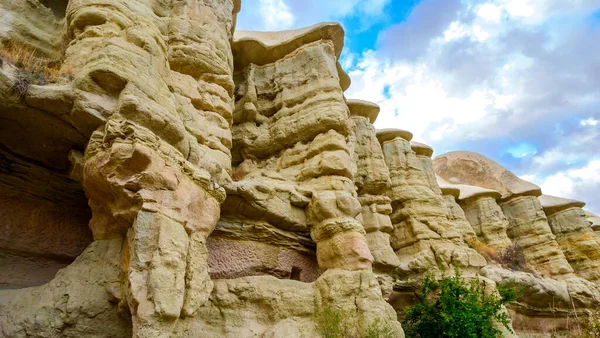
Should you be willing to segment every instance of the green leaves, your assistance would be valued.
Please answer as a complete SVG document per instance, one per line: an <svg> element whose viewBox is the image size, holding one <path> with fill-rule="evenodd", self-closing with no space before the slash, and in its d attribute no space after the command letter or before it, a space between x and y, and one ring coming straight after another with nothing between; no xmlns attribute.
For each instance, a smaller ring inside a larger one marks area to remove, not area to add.
<svg viewBox="0 0 600 338"><path fill-rule="evenodd" d="M500 297L486 290L485 282L475 279L469 282L463 280L459 271L455 270L455 276L445 277L438 281L431 274L426 276L417 295L420 303L405 309L405 319L402 324L407 337L433 338L438 337L461 338L494 338L500 336L500 331L494 326L494 322L504 325L507 329L511 330L507 313L502 311L502 305L512 302L518 297L519 292L508 285L498 285Z"/></svg>

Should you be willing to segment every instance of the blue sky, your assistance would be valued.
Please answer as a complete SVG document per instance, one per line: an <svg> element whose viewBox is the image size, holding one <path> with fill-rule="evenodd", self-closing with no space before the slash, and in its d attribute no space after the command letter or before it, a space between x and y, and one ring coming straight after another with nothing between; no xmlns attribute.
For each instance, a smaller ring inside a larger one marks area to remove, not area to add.
<svg viewBox="0 0 600 338"><path fill-rule="evenodd" d="M238 17L238 29L259 30L279 30L303 27L324 21L339 21L346 31L345 47L340 61L352 79L352 86L346 93L346 97L364 99L378 103L383 108L375 127L395 127L413 131L416 140L430 144L436 151L435 155L454 150L467 150L479 152L497 161L521 177L541 186L544 193L583 200L588 203L587 209L600 214L600 63L600 0L307 0L242 0L242 10Z"/></svg>

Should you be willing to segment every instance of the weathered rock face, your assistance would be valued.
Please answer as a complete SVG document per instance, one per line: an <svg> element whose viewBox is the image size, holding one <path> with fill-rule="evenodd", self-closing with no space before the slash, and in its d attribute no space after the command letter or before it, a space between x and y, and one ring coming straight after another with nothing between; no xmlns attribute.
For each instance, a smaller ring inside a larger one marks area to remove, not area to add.
<svg viewBox="0 0 600 338"><path fill-rule="evenodd" d="M40 285L51 280L59 269L71 263L93 240L87 225L90 215L86 199L80 184L69 177L69 153L71 149L84 149L86 138L64 120L61 115L72 105L72 100L61 85L40 86L32 84L26 94L20 99L13 93L14 84L19 79L20 70L7 62L2 62L0 73L0 191L0 271L0 288L13 288ZM60 54L61 23L52 11L36 1L0 1L0 36L4 42L2 52L9 44L26 48L33 48L44 57L53 58Z"/></svg>
<svg viewBox="0 0 600 338"><path fill-rule="evenodd" d="M586 210L584 210L584 215L587 220L590 224L591 228L600 236L600 217Z"/></svg>
<svg viewBox="0 0 600 338"><path fill-rule="evenodd" d="M0 335L10 337L282 337L315 337L322 334L315 323L325 310L334 309L350 315L350 335L363 337L372 323L384 323L394 337L404 337L395 312L410 303L411 290L426 272L441 274L459 266L467 277L499 282L513 280L527 291L512 310L514 318L549 317L551 300L564 318L573 305L583 310L597 306L600 296L595 282L599 279L600 241L582 215L581 205L540 204L538 187L520 180L497 164L473 153L451 153L432 160L433 148L411 141L411 133L399 130L375 131L373 124L380 110L377 104L343 97L351 81L339 64L344 38L340 24L324 23L297 30L278 32L234 32L240 2L235 0L44 0L0 1L0 35L2 42L0 75L0 290L0 302ZM499 251L513 243L523 245L528 265L554 279L498 268L473 249L483 244ZM26 65L18 67L14 48L36 52L30 56L58 74L49 84L33 81ZM452 184L436 182L436 173Z"/></svg>
<svg viewBox="0 0 600 338"><path fill-rule="evenodd" d="M436 157L434 161L434 168L439 176L451 183L474 185L499 191L502 195L502 200L499 204L508 219L509 223L507 234L511 241L522 247L528 265L537 272L545 276L557 278L568 278L572 276L573 271L555 239L541 205L537 198L541 191L539 187L520 179L493 161L481 155L468 152L452 152Z"/></svg>
<svg viewBox="0 0 600 338"><path fill-rule="evenodd" d="M497 163L480 154L464 151L454 151L436 157L433 161L433 167L437 175L448 182L454 184L466 184L485 188L495 190L501 193L503 199L525 195L540 196L541 190L538 186L520 179L508 170Z"/></svg>
<svg viewBox="0 0 600 338"><path fill-rule="evenodd" d="M592 229L581 208L586 204L578 201L546 195L541 195L539 199L547 216L551 228L556 237L556 239L570 264L573 268L576 274L590 281L598 281L600 278L600 239Z"/></svg>
<svg viewBox="0 0 600 338"><path fill-rule="evenodd" d="M437 183L441 191L448 213L448 217L453 223L464 239L468 242L476 240L479 240L476 232L467 218L465 212L457 202L457 200L460 196L461 190L456 185L452 185L438 178L436 178ZM431 161L429 161L430 165Z"/></svg>
<svg viewBox="0 0 600 338"><path fill-rule="evenodd" d="M568 240L570 229L580 229L582 224L578 219L572 217L579 213L569 213L556 219L552 216L562 209L551 203L547 203L547 209L543 209L539 199L540 190L532 184L521 180L494 162L478 154L463 152L454 152L434 158L434 167L437 174L448 181L478 186L479 187L466 186L461 204L474 224L482 224L485 218L496 219L493 228L495 233L501 233L505 227L507 236L522 252L528 266L536 275L524 272L518 272L494 266L488 266L481 270L482 275L497 282L510 281L522 286L526 292L519 298L518 303L512 306L514 327L524 331L542 331L550 326L558 330L565 329L572 311L595 307L600 300L600 294L597 285L576 276L567 255L577 256L585 262L580 269L582 276L598 268L591 268L594 260L583 256L585 244L579 247ZM498 189L502 194L499 204L501 211L494 207L498 195L491 197L489 189ZM479 217L484 208L494 210L495 217ZM580 234L575 230L572 236L581 240ZM505 216L508 220L508 227L502 225ZM547 218L544 210L552 217ZM504 237L494 235L494 239ZM466 175L463 170L470 172ZM554 235L563 231L561 235Z"/></svg>
<svg viewBox="0 0 600 338"><path fill-rule="evenodd" d="M509 225L509 222L497 202L500 197L499 193L493 190L465 185L456 185L460 190L459 201L461 206L464 210L466 216L480 241L497 251L503 250L511 245L511 241L506 232Z"/></svg>
<svg viewBox="0 0 600 338"><path fill-rule="evenodd" d="M393 270L399 263L389 244L391 201L383 195L389 184L389 174L370 119L358 116L352 120L343 92L351 82L338 63L344 32L338 24L327 23L300 30L275 33L242 32L233 37L235 15L241 4L232 0L174 1L77 0L44 2L30 1L2 5L6 38L15 43L35 35L39 41L25 41L45 55L60 54L61 71L73 73L60 85L26 87L18 97L12 89L23 74L10 63L1 71L2 103L2 153L2 214L12 211L0 242L4 266L23 265L33 255L71 261L94 239L82 255L50 282L39 287L1 293L0 333L10 336L53 336L78 337L87 334L118 337L213 336L266 337L316 335L315 316L326 307L356 314L352 333L361 336L375 319L386 321L397 338L403 336L393 308L384 301L380 283L391 289L391 276L382 274ZM4 277L0 282L12 288L40 284L52 279L52 271L46 276ZM62 312L56 293L77 310ZM373 261L380 276L371 273ZM47 237L42 231L59 229ZM36 204L36 213L24 216ZM41 152L39 144L52 145ZM16 254L27 256L15 263ZM34 323L27 318L46 318ZM37 133L28 139L29 129ZM377 176L365 174L377 169Z"/></svg>
<svg viewBox="0 0 600 338"><path fill-rule="evenodd" d="M465 244L460 234L449 219L445 203L440 193L434 192L430 187L431 181L424 167L409 143L411 136L408 132L394 130L384 130L378 132L377 136L382 146L387 166L390 170L391 186L387 194L392 201L392 209L391 218L394 228L391 234L391 244L400 260L399 274L409 277L418 277L428 271L444 268L449 269L453 266L460 267L469 273L473 273L486 264L485 259L479 254Z"/></svg>
<svg viewBox="0 0 600 338"><path fill-rule="evenodd" d="M382 271L389 271L395 269L400 263L390 244L390 233L393 228L389 215L392 210L389 198L384 195L390 184L389 171L385 163L384 156L376 136L376 131L372 124L375 120L380 108L364 101L350 100L348 104L353 124L351 143L354 149L353 156L353 161L356 165L356 171L354 175L355 184L358 190L359 198L362 208L360 219L367 234L367 240L371 251L374 257L374 267Z"/></svg>

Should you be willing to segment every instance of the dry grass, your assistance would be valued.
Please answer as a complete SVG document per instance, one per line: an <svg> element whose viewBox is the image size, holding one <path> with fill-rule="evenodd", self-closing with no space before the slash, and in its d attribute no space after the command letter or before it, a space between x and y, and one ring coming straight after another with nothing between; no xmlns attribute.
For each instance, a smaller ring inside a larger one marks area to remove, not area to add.
<svg viewBox="0 0 600 338"><path fill-rule="evenodd" d="M574 309L573 314L569 316L569 323L567 326L566 330L555 332L550 332L550 336L553 338L563 337L568 338L600 338L600 310L596 310L586 315L577 315Z"/></svg>
<svg viewBox="0 0 600 338"><path fill-rule="evenodd" d="M63 58L56 59L52 59L45 57L29 46L12 42L3 42L0 47L0 57L2 61L0 67L3 67L5 63L11 64L19 69L16 80L12 88L13 93L21 99L27 92L29 85L42 85L59 82L72 79L72 75L69 65L63 66Z"/></svg>
<svg viewBox="0 0 600 338"><path fill-rule="evenodd" d="M493 261L498 261L498 256L496 250L488 245L480 241L475 237L466 237L465 240L469 246L475 250L485 258L488 262Z"/></svg>

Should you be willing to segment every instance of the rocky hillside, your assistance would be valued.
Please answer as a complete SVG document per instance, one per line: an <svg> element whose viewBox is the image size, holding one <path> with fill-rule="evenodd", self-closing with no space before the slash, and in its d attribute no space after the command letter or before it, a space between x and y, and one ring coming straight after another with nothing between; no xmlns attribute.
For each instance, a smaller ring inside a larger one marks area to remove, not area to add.
<svg viewBox="0 0 600 338"><path fill-rule="evenodd" d="M414 292L428 272L440 277L459 268L465 278L484 280L493 293L497 283L512 282L524 291L508 309L516 335L504 329L504 336L547 335L567 329L572 318L597 308L600 301L600 218L583 210L585 203L542 194L541 188L520 179L480 153L454 152L432 158L433 148L413 141L411 132L398 129L376 130L373 125L381 109L373 103L345 98L351 80L338 63L345 31L337 23L324 23L297 30L277 32L235 31L236 14L242 6L238 0L0 0L0 337L320 337L319 316L334 308L353 317L349 335L363 337L376 323L384 323L391 337L405 337L396 313L415 302Z"/></svg>

